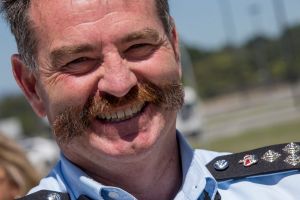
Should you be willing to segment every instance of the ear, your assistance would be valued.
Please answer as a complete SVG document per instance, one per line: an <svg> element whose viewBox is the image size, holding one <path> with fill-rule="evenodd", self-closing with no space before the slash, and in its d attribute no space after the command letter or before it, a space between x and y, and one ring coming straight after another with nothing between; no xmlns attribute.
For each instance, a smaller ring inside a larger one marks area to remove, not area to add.
<svg viewBox="0 0 300 200"><path fill-rule="evenodd" d="M174 50L175 57L177 62L178 62L180 69L179 68L180 72L180 77L182 72L181 65L181 58L179 37L174 20L171 16L170 18L171 30L170 35L171 33L170 37L171 43Z"/></svg>
<svg viewBox="0 0 300 200"><path fill-rule="evenodd" d="M44 104L42 100L40 95L37 90L38 84L37 86L36 72L31 71L25 64L21 58L19 54L14 54L11 58L12 68L14 77L17 83L25 95L25 96L31 105L33 109L38 116L43 117L46 115Z"/></svg>

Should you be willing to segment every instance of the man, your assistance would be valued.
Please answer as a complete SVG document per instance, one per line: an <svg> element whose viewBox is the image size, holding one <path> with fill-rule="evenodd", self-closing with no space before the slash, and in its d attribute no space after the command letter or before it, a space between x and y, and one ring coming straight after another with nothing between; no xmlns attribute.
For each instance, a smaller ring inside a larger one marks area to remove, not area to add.
<svg viewBox="0 0 300 200"><path fill-rule="evenodd" d="M300 177L297 171L255 177L247 179L245 173L235 173L238 177L231 178L232 173L226 176L221 172L230 173L232 169L257 167L259 163L255 157L242 159L246 164L236 164L237 168L231 164L236 156L223 156L221 160L217 159L212 164L205 165L220 154L198 150L194 152L185 142L180 133L176 133L176 113L182 104L183 94L180 82L181 72L177 32L172 19L169 15L167 0L50 0L33 0L29 1L3 0L2 6L17 41L20 54L12 55L12 65L15 78L36 113L41 117L47 116L58 144L62 152L60 161L46 178L42 179L39 185L31 190L31 194L23 199L141 199L146 200L163 199L251 199L295 199L298 194L296 182ZM255 175L256 171L246 175ZM265 170L265 174L271 171Z"/></svg>

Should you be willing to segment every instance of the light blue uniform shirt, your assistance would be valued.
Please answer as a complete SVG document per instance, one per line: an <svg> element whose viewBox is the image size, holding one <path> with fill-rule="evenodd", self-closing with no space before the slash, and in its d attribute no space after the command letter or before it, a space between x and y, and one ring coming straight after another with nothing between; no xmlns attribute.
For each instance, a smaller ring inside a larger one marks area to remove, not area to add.
<svg viewBox="0 0 300 200"><path fill-rule="evenodd" d="M300 176L299 171L293 171L268 175L226 181L217 183L205 166L209 162L216 157L224 154L202 150L193 150L186 142L180 134L178 134L178 140L180 148L182 165L183 179L182 187L176 195L175 200L204 200L204 189L213 200L218 190L223 200L254 200L258 199L267 200L300 200ZM69 193L71 200L75 200L82 194L94 200L111 200L115 199L120 200L134 200L136 198L127 192L119 188L115 187L105 186L95 181L79 168L73 164L62 155L60 160L47 177L43 178L38 186L29 191L32 193L41 190L48 190L60 192L65 192Z"/></svg>

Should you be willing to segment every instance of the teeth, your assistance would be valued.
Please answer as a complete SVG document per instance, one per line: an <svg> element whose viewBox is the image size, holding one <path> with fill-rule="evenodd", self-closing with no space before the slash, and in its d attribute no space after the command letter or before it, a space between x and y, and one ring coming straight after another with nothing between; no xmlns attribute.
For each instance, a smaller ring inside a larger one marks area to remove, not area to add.
<svg viewBox="0 0 300 200"><path fill-rule="evenodd" d="M124 117L125 115L126 114L122 111L118 111L117 114L118 118L120 119Z"/></svg>
<svg viewBox="0 0 300 200"><path fill-rule="evenodd" d="M135 113L140 109L136 106L135 106L131 108L133 113Z"/></svg>
<svg viewBox="0 0 300 200"><path fill-rule="evenodd" d="M114 112L99 114L97 117L102 120L114 122L116 122L128 119L132 117L138 113L140 112L144 105L144 103L140 103L132 106L131 107L124 110L121 110Z"/></svg>
<svg viewBox="0 0 300 200"><path fill-rule="evenodd" d="M117 113L113 113L112 115L111 113L111 119L113 120L118 119Z"/></svg>
<svg viewBox="0 0 300 200"><path fill-rule="evenodd" d="M109 120L113 117L111 115L107 113L107 115L106 113L104 118L107 120Z"/></svg>
<svg viewBox="0 0 300 200"><path fill-rule="evenodd" d="M131 108L129 108L125 110L125 115L127 116L131 116L132 115L132 111Z"/></svg>

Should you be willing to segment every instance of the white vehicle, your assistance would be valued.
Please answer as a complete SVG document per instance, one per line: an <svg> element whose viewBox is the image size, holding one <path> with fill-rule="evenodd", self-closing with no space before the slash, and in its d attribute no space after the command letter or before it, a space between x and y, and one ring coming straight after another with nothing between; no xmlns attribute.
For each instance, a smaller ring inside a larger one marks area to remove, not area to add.
<svg viewBox="0 0 300 200"><path fill-rule="evenodd" d="M177 121L177 128L183 135L188 136L196 136L200 135L203 129L203 119L201 113L200 105L200 101L195 91L192 87L187 87L187 86L184 88L185 92L184 103L182 109L178 112Z"/></svg>

